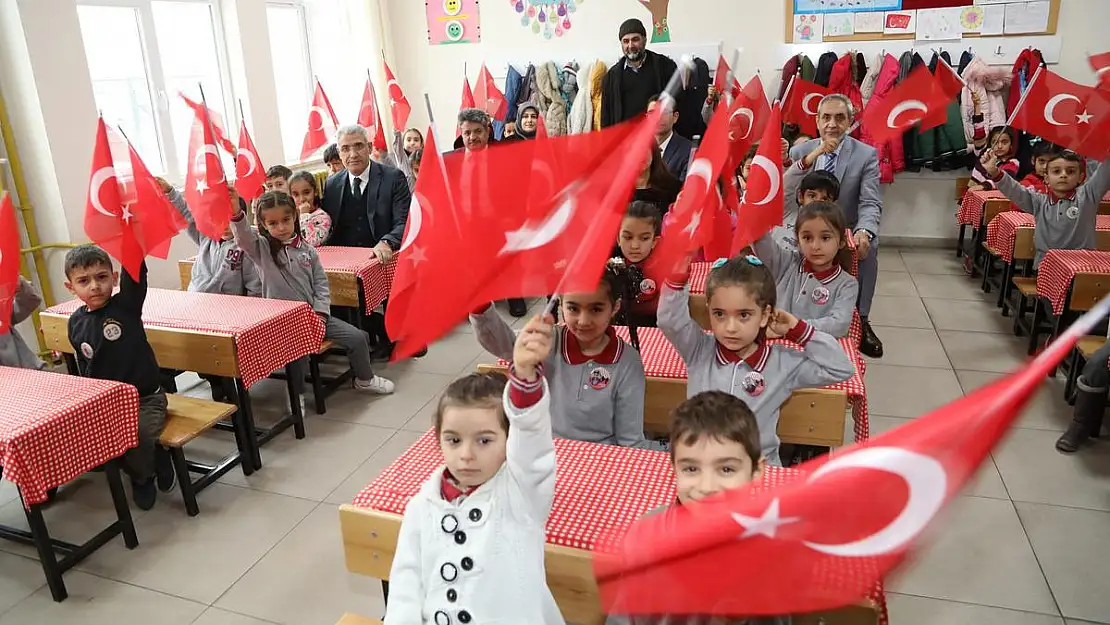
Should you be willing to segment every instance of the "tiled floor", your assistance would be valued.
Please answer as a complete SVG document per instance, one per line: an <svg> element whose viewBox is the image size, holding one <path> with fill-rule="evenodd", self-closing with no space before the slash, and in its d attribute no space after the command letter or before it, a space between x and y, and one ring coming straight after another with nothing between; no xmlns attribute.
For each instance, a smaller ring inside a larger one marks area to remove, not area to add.
<svg viewBox="0 0 1110 625"><path fill-rule="evenodd" d="M263 450L264 469L247 479L235 470L200 496L201 516L186 517L177 492L136 519L141 546L132 552L116 540L65 576L72 597L62 604L54 604L29 549L0 541L0 625L155 623L162 625L332 625L344 611L380 616L383 602L378 582L345 572L336 511L425 430L437 395L452 378L487 358L465 326L433 347L426 358L387 368L399 391L393 397L370 399L345 391L331 399L326 417L310 416L306 440L284 435ZM1098 442L1074 456L1058 455L1052 444L1071 416L1061 397L1063 381L1048 381L1013 433L925 541L916 560L887 583L893 625L1072 625L1110 622L1110 445ZM888 430L990 381L1023 361L1021 342L947 251L882 249L879 290L871 317L888 355L869 364L867 373L873 433ZM80 539L105 522L112 510L99 474L66 486L46 517L61 538ZM254 399L264 420L283 411L284 388L265 382ZM20 505L11 486L0 487L0 523L23 524ZM231 447L230 435L212 435L190 447L191 453L220 454Z"/></svg>

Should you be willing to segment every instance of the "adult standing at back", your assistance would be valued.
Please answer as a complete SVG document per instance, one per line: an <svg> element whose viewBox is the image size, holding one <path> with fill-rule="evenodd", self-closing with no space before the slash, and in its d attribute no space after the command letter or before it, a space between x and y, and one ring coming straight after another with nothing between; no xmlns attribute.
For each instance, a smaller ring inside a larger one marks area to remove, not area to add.
<svg viewBox="0 0 1110 625"><path fill-rule="evenodd" d="M878 250L882 203L878 154L874 148L851 137L848 133L853 121L853 111L849 98L840 94L829 94L820 101L817 112L817 122L819 137L796 146L790 152L792 167L804 172L814 170L827 171L834 174L840 182L839 205L843 211L854 237L859 257L859 293L858 308L862 323L861 353L874 358L881 358L884 348L869 324L868 317L878 278ZM797 213L796 190L802 176L786 176L787 185L784 190L787 206L787 225L792 226L793 218Z"/></svg>
<svg viewBox="0 0 1110 625"><path fill-rule="evenodd" d="M619 34L623 57L609 69L602 81L601 126L607 127L635 117L645 112L650 98L659 94L664 89L677 68L676 63L669 58L646 49L646 30L640 20L633 18L622 23Z"/></svg>

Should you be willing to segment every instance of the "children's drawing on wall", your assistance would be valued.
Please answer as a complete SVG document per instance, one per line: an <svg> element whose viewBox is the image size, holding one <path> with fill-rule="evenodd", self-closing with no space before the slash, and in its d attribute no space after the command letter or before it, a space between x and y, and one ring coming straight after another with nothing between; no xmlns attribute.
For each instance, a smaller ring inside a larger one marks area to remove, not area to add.
<svg viewBox="0 0 1110 625"><path fill-rule="evenodd" d="M638 0L650 11L652 18L651 39L651 43L671 42L671 34L668 19L668 13L670 0Z"/></svg>
<svg viewBox="0 0 1110 625"><path fill-rule="evenodd" d="M534 34L543 34L544 38L560 37L572 27L571 15L584 0L509 0L510 4L521 17L522 26L530 28Z"/></svg>
<svg viewBox="0 0 1110 625"><path fill-rule="evenodd" d="M426 0L426 9L429 43L435 45L442 44L475 43L480 41L480 22L478 4L478 0Z"/></svg>
<svg viewBox="0 0 1110 625"><path fill-rule="evenodd" d="M820 14L794 14L794 43L819 43L823 41L823 20L824 16Z"/></svg>

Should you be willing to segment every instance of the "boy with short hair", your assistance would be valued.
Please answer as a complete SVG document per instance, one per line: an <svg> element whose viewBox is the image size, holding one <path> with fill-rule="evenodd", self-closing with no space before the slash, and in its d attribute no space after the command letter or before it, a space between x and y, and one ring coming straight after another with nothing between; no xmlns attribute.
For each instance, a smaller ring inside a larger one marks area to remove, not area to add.
<svg viewBox="0 0 1110 625"><path fill-rule="evenodd" d="M1033 268L1038 267L1046 252L1051 249L1097 250L1096 221L1100 200L1110 187L1110 159L1104 161L1086 183L1080 184L1086 161L1082 156L1070 151L1060 152L1049 158L1046 181L1048 193L1040 193L1023 186L1003 171L992 150L985 150L980 161L995 187L1023 211L1035 217L1034 241L1036 251Z"/></svg>
<svg viewBox="0 0 1110 625"><path fill-rule="evenodd" d="M291 169L283 165L274 165L267 169L266 174L266 179L264 185L265 191L280 191L284 193L289 193L288 187L288 183L293 174Z"/></svg>
<svg viewBox="0 0 1110 625"><path fill-rule="evenodd" d="M802 170L796 167L788 167L784 174L784 198L787 198L783 225L773 228L773 239L785 243L789 243L791 247L797 247L797 236L795 230L795 224L800 207L816 202L838 203L840 188L840 182L833 173L822 170ZM791 205L789 198L793 198L794 203Z"/></svg>
<svg viewBox="0 0 1110 625"><path fill-rule="evenodd" d="M704 391L684 401L672 411L669 441L677 493L677 504L651 511L647 514L674 515L677 506L697 505L698 501L761 479L766 463L761 451L759 427L754 414L744 401L734 395L720 391ZM609 616L606 625L789 625L790 617L731 618L684 615L639 617Z"/></svg>
<svg viewBox="0 0 1110 625"><path fill-rule="evenodd" d="M160 371L155 355L148 341L141 317L147 291L147 266L143 262L137 283L126 271L121 280L106 252L95 245L87 244L69 250L65 259L66 288L84 303L68 319L68 337L74 347L79 376L118 381L135 386L139 394L138 444L123 455L124 468L131 478L135 503L142 510L152 509L159 489L167 493L174 488L176 480L169 454L158 445L167 410L167 398L161 386ZM120 292L112 294L116 283L120 282Z"/></svg>
<svg viewBox="0 0 1110 625"><path fill-rule="evenodd" d="M345 168L339 155L337 144L334 143L327 146L323 154L323 159L329 171L329 175L343 171Z"/></svg>

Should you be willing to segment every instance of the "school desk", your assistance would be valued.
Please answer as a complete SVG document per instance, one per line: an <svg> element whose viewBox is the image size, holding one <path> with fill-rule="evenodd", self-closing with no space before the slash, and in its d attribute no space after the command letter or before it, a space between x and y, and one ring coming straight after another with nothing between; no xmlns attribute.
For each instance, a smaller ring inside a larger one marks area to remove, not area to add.
<svg viewBox="0 0 1110 625"><path fill-rule="evenodd" d="M548 584L567 622L596 624L604 622L592 569L590 550L600 540L627 527L650 510L675 502L674 476L668 453L559 439L555 440L557 469L553 506L546 525L547 542L545 562ZM382 580L388 595L388 581L403 513L408 500L417 493L423 483L443 462L434 431L428 431L349 503L339 509L347 570ZM836 624L841 625L886 625L885 595L879 583L858 605L793 618L794 625ZM797 470L768 467L757 488L767 488L805 475Z"/></svg>
<svg viewBox="0 0 1110 625"><path fill-rule="evenodd" d="M233 419L239 451L243 473L248 475L261 466L259 447L290 426L294 427L297 438L304 437L303 419L298 402L293 402L294 413L266 430L255 429L248 389L272 372L299 358L316 353L320 347L324 329L317 315L303 302L168 290L150 288L148 292L143 313L145 331L161 368L233 378L240 409ZM68 317L82 302L70 300L50 308L40 315L42 330L48 348L66 355L72 371L74 349L68 338ZM230 456L218 465L224 472L239 460Z"/></svg>
<svg viewBox="0 0 1110 625"><path fill-rule="evenodd" d="M392 259L383 266L370 248L324 246L316 249L328 277L331 299L333 306L353 308L366 312L373 311L388 297L396 266L396 260ZM190 283L194 257L179 261L179 271L182 290L187 290Z"/></svg>
<svg viewBox="0 0 1110 625"><path fill-rule="evenodd" d="M25 509L29 531L0 525L0 538L35 546L53 599L60 602L68 596L62 574L121 533L128 549L136 548L138 541L120 474L118 457L137 444L139 397L133 386L115 382L20 368L0 367L0 462L4 477L18 487ZM41 511L50 491L97 467L103 467L116 512L116 520L83 544L77 545L51 538Z"/></svg>
<svg viewBox="0 0 1110 625"><path fill-rule="evenodd" d="M1027 330L1029 337L1027 352L1031 355L1035 353L1042 335L1048 335L1048 341L1060 335L1078 314L1090 310L1099 301L1110 293L1110 252L1079 250L1049 250L1042 259L1035 282L1035 292L1030 286L1031 279L1024 279L1017 285L1021 295L1015 317L1015 335ZM1027 324L1024 318L1025 307L1032 299L1032 316Z"/></svg>

